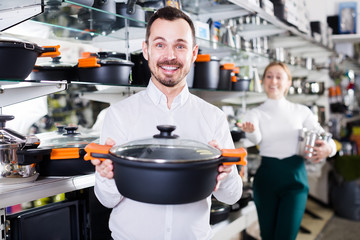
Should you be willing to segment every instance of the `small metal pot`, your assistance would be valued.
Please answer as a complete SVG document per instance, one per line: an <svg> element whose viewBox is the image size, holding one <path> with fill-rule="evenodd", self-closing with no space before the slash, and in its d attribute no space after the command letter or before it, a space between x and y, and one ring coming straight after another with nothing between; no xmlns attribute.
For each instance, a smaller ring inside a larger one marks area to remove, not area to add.
<svg viewBox="0 0 360 240"><path fill-rule="evenodd" d="M33 69L36 61L38 57L53 57L61 55L58 50L60 46L41 47L33 43L28 42L16 39L10 38L0 37L0 79L11 80L22 80L26 79Z"/></svg>
<svg viewBox="0 0 360 240"><path fill-rule="evenodd" d="M204 199L209 196L213 191L217 182L218 168L220 164L237 164L246 165L246 150L242 148L236 149L219 150L207 144L191 140L181 139L170 133L175 130L175 126L158 126L160 133L152 138L132 142L118 146L110 146L94 144L90 144L84 149L87 153L84 158L85 160L98 159L111 159L114 164L114 178L119 192L126 197L138 201L156 204L183 204L198 201Z"/></svg>
<svg viewBox="0 0 360 240"><path fill-rule="evenodd" d="M35 181L38 175L35 168L37 161L38 163L41 159L34 157L28 158L32 149L27 149L29 145L30 147L31 148L37 145L33 141L29 144L27 142L27 138L16 132L12 130L5 128L5 122L14 118L13 116L9 115L0 115L0 184L9 184L20 183L24 182Z"/></svg>

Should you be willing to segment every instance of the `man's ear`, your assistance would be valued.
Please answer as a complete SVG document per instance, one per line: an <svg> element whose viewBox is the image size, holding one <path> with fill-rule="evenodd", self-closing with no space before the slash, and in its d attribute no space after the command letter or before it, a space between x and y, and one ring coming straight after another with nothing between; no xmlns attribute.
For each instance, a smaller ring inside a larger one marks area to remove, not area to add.
<svg viewBox="0 0 360 240"><path fill-rule="evenodd" d="M143 56L148 62L148 45L144 40L142 44L142 50Z"/></svg>
<svg viewBox="0 0 360 240"><path fill-rule="evenodd" d="M192 59L192 63L194 63L197 57L198 53L198 45L196 45L193 49L192 56L193 54Z"/></svg>

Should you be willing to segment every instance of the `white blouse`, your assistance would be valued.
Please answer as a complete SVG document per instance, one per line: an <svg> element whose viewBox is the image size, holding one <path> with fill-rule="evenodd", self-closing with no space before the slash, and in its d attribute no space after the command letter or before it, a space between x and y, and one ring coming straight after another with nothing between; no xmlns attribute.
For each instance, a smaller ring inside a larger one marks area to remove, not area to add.
<svg viewBox="0 0 360 240"><path fill-rule="evenodd" d="M246 137L252 142L259 145L260 155L282 159L297 154L297 148L299 132L302 128L306 128L310 130L316 130L321 132L325 131L318 122L309 108L303 105L290 102L284 98L278 99L280 100L267 99L263 104L248 111L242 121L245 122L249 121L254 124L256 130L252 133L246 133ZM331 138L330 142L332 149L331 157L336 154L336 147L335 143Z"/></svg>

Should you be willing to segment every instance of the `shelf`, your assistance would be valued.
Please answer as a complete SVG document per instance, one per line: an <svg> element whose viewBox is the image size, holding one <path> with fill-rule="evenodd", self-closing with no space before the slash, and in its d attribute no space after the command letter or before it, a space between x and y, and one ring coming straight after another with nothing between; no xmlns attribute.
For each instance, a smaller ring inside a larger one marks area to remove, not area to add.
<svg viewBox="0 0 360 240"><path fill-rule="evenodd" d="M39 178L33 182L12 184L0 184L0 208L5 208L5 207L23 203L45 197L51 196L62 193L69 192L90 187L94 186L95 182L95 177L93 173L89 175L85 175L66 177L43 177L39 176Z"/></svg>
<svg viewBox="0 0 360 240"><path fill-rule="evenodd" d="M6 106L10 105L35 98L57 92L62 91L67 89L67 81L43 81L35 83L36 82L20 81L19 82L13 81L0 81L0 108Z"/></svg>
<svg viewBox="0 0 360 240"><path fill-rule="evenodd" d="M331 37L334 43L359 43L360 41L360 34L335 34L337 35L332 35L332 37Z"/></svg>

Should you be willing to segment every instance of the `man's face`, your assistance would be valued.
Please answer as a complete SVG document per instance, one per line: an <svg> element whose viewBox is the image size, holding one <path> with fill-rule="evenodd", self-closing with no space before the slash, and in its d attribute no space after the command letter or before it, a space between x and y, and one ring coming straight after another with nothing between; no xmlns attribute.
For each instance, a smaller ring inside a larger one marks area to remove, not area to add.
<svg viewBox="0 0 360 240"><path fill-rule="evenodd" d="M179 19L172 21L161 19L157 19L152 23L148 44L143 43L143 53L146 60L147 58L152 78L157 81L168 87L176 86L180 81L186 81L186 75L189 73L191 65L196 59L198 48L197 46L193 47L193 40L190 26L185 20Z"/></svg>

